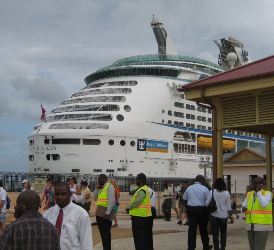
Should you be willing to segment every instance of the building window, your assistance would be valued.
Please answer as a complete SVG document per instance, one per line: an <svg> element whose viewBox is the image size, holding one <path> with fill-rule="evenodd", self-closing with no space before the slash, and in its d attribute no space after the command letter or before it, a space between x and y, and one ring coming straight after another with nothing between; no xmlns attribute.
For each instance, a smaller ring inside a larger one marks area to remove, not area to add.
<svg viewBox="0 0 274 250"><path fill-rule="evenodd" d="M83 145L100 145L101 141L100 139L83 139Z"/></svg>
<svg viewBox="0 0 274 250"><path fill-rule="evenodd" d="M113 144L114 146L114 139L113 141L112 139L108 141L108 144L112 146Z"/></svg>

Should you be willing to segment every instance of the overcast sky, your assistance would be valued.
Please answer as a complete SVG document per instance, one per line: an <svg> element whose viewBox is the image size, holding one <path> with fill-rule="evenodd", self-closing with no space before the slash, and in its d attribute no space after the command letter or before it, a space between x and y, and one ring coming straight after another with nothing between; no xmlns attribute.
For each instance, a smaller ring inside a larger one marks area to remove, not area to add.
<svg viewBox="0 0 274 250"><path fill-rule="evenodd" d="M0 0L1 5L0 10L0 124L0 171L26 171L28 162L27 137L35 124L39 123L41 102L48 112L66 98L84 86L83 80L86 75L123 57L142 54L150 54L157 53L157 47L150 23L153 14L164 23L169 36L173 41L179 54L201 57L217 63L218 51L212 40L232 36L244 43L251 59L254 60L274 54L274 1L270 0L259 1L255 0L244 1L232 0L228 1L216 0L154 0L121 0L117 1L91 0L49 0L45 1L35 0Z"/></svg>

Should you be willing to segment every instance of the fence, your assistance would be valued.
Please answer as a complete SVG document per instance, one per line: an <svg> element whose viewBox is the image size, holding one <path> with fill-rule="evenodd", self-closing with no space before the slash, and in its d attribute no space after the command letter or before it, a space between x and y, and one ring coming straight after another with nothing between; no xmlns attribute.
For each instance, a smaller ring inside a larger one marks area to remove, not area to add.
<svg viewBox="0 0 274 250"><path fill-rule="evenodd" d="M0 172L0 180L3 180L3 185L7 191L12 192L18 192L22 190L22 180L26 179L30 180L36 191L41 192L45 185L46 179L49 177L56 182L64 182L70 177L75 177L78 183L82 180L86 180L88 183L91 190L94 190L97 184L98 180L98 176L93 175L67 174L34 174L19 172ZM165 188L162 186L166 183L173 184L174 188L184 182L192 182L194 179L180 178L147 178L147 183L156 191L161 191ZM109 179L114 179L122 192L128 192L131 184L135 183L135 177L126 177L110 176Z"/></svg>

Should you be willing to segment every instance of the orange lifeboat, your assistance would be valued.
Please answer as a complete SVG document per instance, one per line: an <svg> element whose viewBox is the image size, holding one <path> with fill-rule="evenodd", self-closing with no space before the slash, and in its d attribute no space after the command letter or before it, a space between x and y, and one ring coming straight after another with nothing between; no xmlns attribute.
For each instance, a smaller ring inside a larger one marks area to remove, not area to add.
<svg viewBox="0 0 274 250"><path fill-rule="evenodd" d="M207 137L201 136L197 138L197 146L201 148L211 149L212 147L212 139L211 137ZM223 149L226 150L231 150L235 148L235 141L233 140L224 139L223 142Z"/></svg>

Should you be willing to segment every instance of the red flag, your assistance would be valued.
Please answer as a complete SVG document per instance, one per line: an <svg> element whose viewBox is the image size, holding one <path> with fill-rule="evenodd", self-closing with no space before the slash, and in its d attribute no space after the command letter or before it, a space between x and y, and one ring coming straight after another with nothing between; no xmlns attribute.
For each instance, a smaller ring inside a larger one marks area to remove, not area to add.
<svg viewBox="0 0 274 250"><path fill-rule="evenodd" d="M40 119L41 121L45 121L46 117L46 111L42 105L41 103L41 114Z"/></svg>

